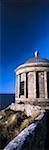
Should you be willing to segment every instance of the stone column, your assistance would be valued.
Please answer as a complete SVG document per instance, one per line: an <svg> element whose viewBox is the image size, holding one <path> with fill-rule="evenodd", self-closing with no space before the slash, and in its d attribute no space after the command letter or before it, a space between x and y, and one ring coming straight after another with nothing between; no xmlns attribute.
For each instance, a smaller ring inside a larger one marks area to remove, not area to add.
<svg viewBox="0 0 49 150"><path fill-rule="evenodd" d="M47 88L47 72L45 70L44 74L44 78L45 84L45 99L49 98L48 97Z"/></svg>
<svg viewBox="0 0 49 150"><path fill-rule="evenodd" d="M26 99L26 73L24 73L24 95Z"/></svg>
<svg viewBox="0 0 49 150"><path fill-rule="evenodd" d="M18 76L16 76L16 98L18 95Z"/></svg>
<svg viewBox="0 0 49 150"><path fill-rule="evenodd" d="M17 94L17 75L16 77L15 88L15 100L16 102Z"/></svg>
<svg viewBox="0 0 49 150"><path fill-rule="evenodd" d="M34 97L36 100L36 72L34 72Z"/></svg>
<svg viewBox="0 0 49 150"><path fill-rule="evenodd" d="M31 70L28 74L28 98L31 100L35 99L34 98L34 72L31 72Z"/></svg>
<svg viewBox="0 0 49 150"><path fill-rule="evenodd" d="M18 79L17 84L18 84L17 91L17 96L19 99L20 91L20 75L18 75L17 79L18 77L17 81Z"/></svg>
<svg viewBox="0 0 49 150"><path fill-rule="evenodd" d="M45 98L45 90L44 77L44 71L42 71L38 73L39 81L39 98Z"/></svg>

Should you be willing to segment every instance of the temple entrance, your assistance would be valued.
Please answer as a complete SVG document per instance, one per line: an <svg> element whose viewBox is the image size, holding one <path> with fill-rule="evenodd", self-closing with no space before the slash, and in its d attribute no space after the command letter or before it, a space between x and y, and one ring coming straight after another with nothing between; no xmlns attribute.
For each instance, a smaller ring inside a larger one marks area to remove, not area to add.
<svg viewBox="0 0 49 150"><path fill-rule="evenodd" d="M48 97L49 99L49 72L47 72L47 87Z"/></svg>
<svg viewBox="0 0 49 150"><path fill-rule="evenodd" d="M36 98L39 98L39 79L38 72L36 72Z"/></svg>

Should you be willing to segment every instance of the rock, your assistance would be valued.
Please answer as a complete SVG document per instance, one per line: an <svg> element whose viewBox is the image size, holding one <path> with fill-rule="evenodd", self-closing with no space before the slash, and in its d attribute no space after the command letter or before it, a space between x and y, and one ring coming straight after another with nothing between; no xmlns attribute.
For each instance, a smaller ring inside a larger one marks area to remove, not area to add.
<svg viewBox="0 0 49 150"><path fill-rule="evenodd" d="M17 112L18 111L22 111L23 113L24 109L24 104L13 104L13 103L10 105L10 109L16 111Z"/></svg>
<svg viewBox="0 0 49 150"><path fill-rule="evenodd" d="M39 114L41 110L41 107L28 104L15 104L11 103L13 104L10 106L10 110L11 109L17 112L17 111L21 111L24 112L25 110L25 115L26 113L27 117L31 116L32 118L33 114L37 114L35 113Z"/></svg>

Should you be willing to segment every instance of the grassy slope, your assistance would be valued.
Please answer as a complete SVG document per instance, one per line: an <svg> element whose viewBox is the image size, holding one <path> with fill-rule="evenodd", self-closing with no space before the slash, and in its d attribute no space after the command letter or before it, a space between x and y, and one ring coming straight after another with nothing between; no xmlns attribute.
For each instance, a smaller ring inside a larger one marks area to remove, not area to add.
<svg viewBox="0 0 49 150"><path fill-rule="evenodd" d="M9 109L5 110L4 112L0 112L0 149L2 149L16 136L26 127L33 122L34 122L35 119L40 113L33 114L35 115L32 117L27 117L25 113L26 112L15 112Z"/></svg>

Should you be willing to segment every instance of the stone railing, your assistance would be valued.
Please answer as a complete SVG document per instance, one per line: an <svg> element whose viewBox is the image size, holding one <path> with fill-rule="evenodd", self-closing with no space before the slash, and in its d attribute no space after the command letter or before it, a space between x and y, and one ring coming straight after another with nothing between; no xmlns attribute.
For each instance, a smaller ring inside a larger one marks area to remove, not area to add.
<svg viewBox="0 0 49 150"><path fill-rule="evenodd" d="M46 133L46 125L45 112L42 112L40 116L37 118L36 119L34 123L33 123L29 126L27 127L29 128L26 128L16 137L3 149L6 150L44 150L45 149L45 145Z"/></svg>

